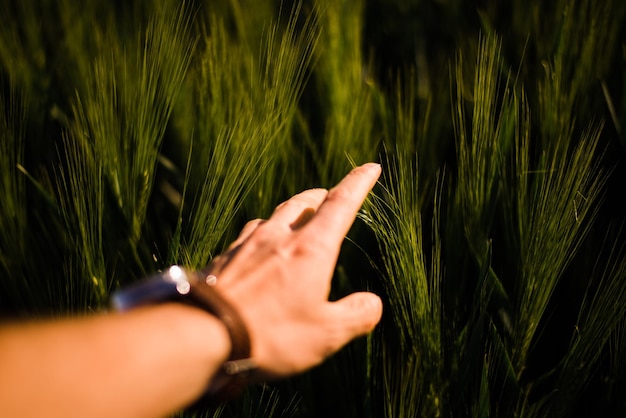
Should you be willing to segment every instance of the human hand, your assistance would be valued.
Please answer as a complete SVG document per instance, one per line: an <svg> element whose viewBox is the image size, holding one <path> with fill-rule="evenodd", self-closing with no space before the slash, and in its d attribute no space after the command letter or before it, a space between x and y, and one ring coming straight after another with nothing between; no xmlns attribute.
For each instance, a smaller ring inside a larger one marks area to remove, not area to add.
<svg viewBox="0 0 626 418"><path fill-rule="evenodd" d="M246 225L238 238L225 253L215 258L206 270L218 278L215 288L239 313L246 325L251 339L251 357L264 378L283 377L304 371L318 364L356 337L369 333L381 319L382 303L379 297L369 292L357 292L333 302L328 301L332 277L342 242L368 193L377 181L381 171L379 165L371 163L353 169L338 185L329 191L322 189L313 189L302 192L278 206L268 220L253 220Z"/></svg>

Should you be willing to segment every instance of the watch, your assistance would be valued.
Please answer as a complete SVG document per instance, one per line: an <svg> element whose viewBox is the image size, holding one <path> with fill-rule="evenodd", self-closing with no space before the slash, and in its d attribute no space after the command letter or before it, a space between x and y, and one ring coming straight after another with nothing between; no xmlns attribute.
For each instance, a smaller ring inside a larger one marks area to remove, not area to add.
<svg viewBox="0 0 626 418"><path fill-rule="evenodd" d="M112 309L119 312L127 311L137 307L168 302L176 302L191 305L202 309L218 318L225 325L231 340L231 352L229 357L212 380L205 393L193 406L200 406L216 404L235 397L240 394L247 385L249 375L256 367L250 356L250 340L248 332L243 321L237 312L228 301L224 299L214 287L217 281L214 275L188 270L175 264L162 272L156 274L143 281L117 291L112 294L110 302Z"/></svg>

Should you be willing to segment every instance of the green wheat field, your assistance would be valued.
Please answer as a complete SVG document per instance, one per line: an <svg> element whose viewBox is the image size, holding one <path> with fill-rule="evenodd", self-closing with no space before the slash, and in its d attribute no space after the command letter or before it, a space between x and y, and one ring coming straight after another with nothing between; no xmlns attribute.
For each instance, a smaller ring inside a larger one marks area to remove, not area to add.
<svg viewBox="0 0 626 418"><path fill-rule="evenodd" d="M106 309L110 292L173 263L200 268L226 247L248 219L267 217L275 206L293 194L310 187L332 187L351 167L368 161L381 162L384 172L345 240L333 283L332 299L363 288L379 293L385 302L384 320L371 336L355 341L320 367L289 380L251 387L242 397L210 411L180 411L180 417L315 417L334 418L489 417L626 417L626 208L624 204L626 173L626 2L619 0L300 0L142 0L136 1L0 0L0 314L5 318L88 315Z"/></svg>

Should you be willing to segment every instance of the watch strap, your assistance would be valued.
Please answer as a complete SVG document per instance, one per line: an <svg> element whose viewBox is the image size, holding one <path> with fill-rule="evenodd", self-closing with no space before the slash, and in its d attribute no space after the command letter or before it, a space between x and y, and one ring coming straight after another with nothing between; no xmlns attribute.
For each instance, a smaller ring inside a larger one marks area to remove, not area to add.
<svg viewBox="0 0 626 418"><path fill-rule="evenodd" d="M257 367L250 357L251 344L248 332L244 322L232 304L223 297L215 287L216 277L199 272L191 272L178 266L172 266L166 270L155 275L144 281L115 292L111 298L111 305L114 310L123 312L137 307L171 301L183 303L203 309L220 320L224 325L231 340L231 352L228 359L220 368L211 381L204 395L194 404L192 408L204 407L208 405L214 405L238 396L248 384L249 373Z"/></svg>
<svg viewBox="0 0 626 418"><path fill-rule="evenodd" d="M248 384L249 373L257 367L250 358L251 350L251 344L248 332L244 322L236 310L201 274L196 285L191 286L188 300L193 300L194 304L203 307L210 313L217 317L224 325L231 339L231 352L229 357L214 377L206 392L209 403L218 403L238 396Z"/></svg>

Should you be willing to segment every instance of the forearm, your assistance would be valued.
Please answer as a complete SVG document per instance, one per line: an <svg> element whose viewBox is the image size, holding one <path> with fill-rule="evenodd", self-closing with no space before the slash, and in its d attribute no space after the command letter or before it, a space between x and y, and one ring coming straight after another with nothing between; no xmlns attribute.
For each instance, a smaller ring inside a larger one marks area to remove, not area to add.
<svg viewBox="0 0 626 418"><path fill-rule="evenodd" d="M9 326L0 329L0 416L155 417L167 415L185 406L200 395L214 374L230 353L230 341L226 329L217 319L201 310L179 304L167 304L135 310L129 313L106 315L83 319Z"/></svg>

